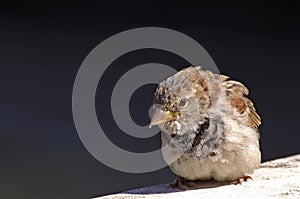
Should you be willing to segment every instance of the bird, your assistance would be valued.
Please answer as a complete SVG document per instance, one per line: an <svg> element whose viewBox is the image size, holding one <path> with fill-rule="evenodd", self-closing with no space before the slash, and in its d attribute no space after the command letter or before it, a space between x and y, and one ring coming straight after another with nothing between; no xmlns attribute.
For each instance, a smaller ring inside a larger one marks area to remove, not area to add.
<svg viewBox="0 0 300 199"><path fill-rule="evenodd" d="M204 69L200 66L191 66L181 70L158 84L153 99L154 112L151 118L150 127L157 125L161 131L162 146L168 145L171 152L181 153L179 157L168 165L171 170L177 177L175 183L170 185L182 190L186 190L194 186L196 181L201 181L212 180L218 182L232 182L241 183L253 178L249 176L260 166L261 156L259 141L260 136L258 128L261 123L261 119L256 110L253 103L248 97L249 91L246 86L240 82L232 79L228 76L220 74ZM163 158L167 161L171 153L163 152Z"/></svg>

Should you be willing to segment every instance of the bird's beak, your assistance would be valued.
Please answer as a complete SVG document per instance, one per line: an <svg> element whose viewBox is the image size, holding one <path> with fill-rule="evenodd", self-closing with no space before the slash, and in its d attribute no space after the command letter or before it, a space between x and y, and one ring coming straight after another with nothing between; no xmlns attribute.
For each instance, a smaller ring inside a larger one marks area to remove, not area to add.
<svg viewBox="0 0 300 199"><path fill-rule="evenodd" d="M160 109L156 109L151 119L151 121L149 125L150 128L155 125L156 125L169 121L173 119L173 116L170 111L164 111Z"/></svg>

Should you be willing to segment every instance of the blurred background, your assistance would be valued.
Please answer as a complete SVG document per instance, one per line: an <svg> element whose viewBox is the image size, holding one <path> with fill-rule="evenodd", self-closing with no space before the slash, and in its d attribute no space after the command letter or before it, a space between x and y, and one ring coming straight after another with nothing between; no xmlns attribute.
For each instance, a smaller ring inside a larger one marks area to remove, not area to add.
<svg viewBox="0 0 300 199"><path fill-rule="evenodd" d="M176 177L166 168L145 174L133 174L116 171L100 163L89 154L78 137L72 118L72 90L77 71L85 58L92 49L105 39L122 31L138 27L155 26L177 30L193 38L205 48L214 60L220 71L246 84L250 90L250 96L262 118L261 135L261 147L264 161L299 153L300 128L299 123L300 102L299 86L300 24L299 5L290 2L237 0L184 3L176 1L165 2L161 1L116 2L104 3L100 1L49 1L40 2L32 1L0 3L0 85L1 89L0 106L0 198L87 198L155 184L171 182ZM166 64L178 69L188 66L186 61L168 52L156 50L138 50L122 56L111 64L99 84L96 97L96 105L99 121L103 125L108 137L116 144L125 149L136 152L150 151L160 147L160 135L147 139L140 139L129 137L116 127L109 109L111 91L118 78L129 69L140 64L154 62ZM155 85L145 85L137 90L131 98L130 112L135 122L144 125L149 122L148 113Z"/></svg>

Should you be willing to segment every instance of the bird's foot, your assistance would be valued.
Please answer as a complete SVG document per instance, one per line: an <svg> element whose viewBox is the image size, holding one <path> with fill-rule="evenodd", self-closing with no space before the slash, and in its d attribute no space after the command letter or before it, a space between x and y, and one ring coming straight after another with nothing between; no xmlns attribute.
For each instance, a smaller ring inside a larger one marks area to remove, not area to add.
<svg viewBox="0 0 300 199"><path fill-rule="evenodd" d="M187 181L187 180L181 177L177 176L176 181L168 186L172 188L177 188L184 191L188 190L193 187L196 187L197 185L196 183L191 181Z"/></svg>
<svg viewBox="0 0 300 199"><path fill-rule="evenodd" d="M177 188L184 191L190 189L185 185L184 181L186 180L184 178L177 176L177 177L174 183L170 184L169 187L175 189L173 188Z"/></svg>
<svg viewBox="0 0 300 199"><path fill-rule="evenodd" d="M237 184L243 184L241 183L246 182L252 180L253 180L251 176L246 176L239 178L236 183Z"/></svg>

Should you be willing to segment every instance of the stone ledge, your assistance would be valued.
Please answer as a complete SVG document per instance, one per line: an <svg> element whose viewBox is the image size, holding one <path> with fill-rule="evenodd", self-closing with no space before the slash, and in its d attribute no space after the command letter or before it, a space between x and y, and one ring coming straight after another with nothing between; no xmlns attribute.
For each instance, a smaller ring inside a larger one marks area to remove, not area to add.
<svg viewBox="0 0 300 199"><path fill-rule="evenodd" d="M256 170L254 174L252 175L253 181L244 182L242 185L225 184L213 182L204 182L199 184L199 188L186 191L182 191L175 189L168 188L168 184L163 184L147 187L132 190L122 193L104 196L97 198L98 199L122 199L157 198L161 199L168 198L182 199L191 198L203 198L207 199L214 198L300 198L300 154L263 163L262 163L260 168Z"/></svg>

